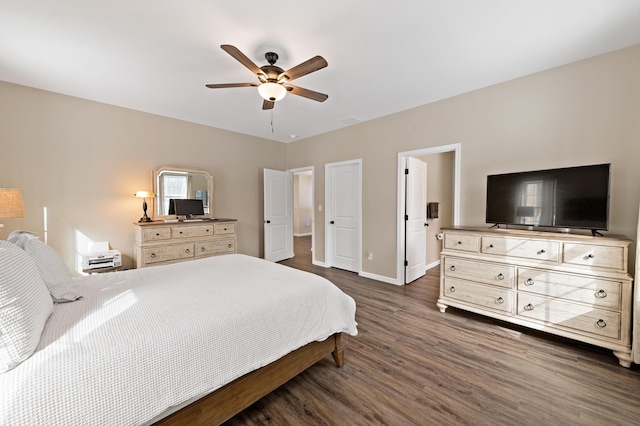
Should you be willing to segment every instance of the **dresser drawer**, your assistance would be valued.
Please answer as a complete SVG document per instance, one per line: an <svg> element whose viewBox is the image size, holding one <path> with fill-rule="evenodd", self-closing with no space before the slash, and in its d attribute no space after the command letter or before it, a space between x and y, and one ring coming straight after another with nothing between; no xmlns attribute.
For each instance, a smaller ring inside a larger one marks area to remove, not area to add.
<svg viewBox="0 0 640 426"><path fill-rule="evenodd" d="M154 227L150 228L142 228L142 242L151 242L156 241L167 240L171 239L171 227Z"/></svg>
<svg viewBox="0 0 640 426"><path fill-rule="evenodd" d="M219 239L221 240L196 242L196 257L205 257L221 254L236 253L235 239Z"/></svg>
<svg viewBox="0 0 640 426"><path fill-rule="evenodd" d="M506 312L513 312L514 302L514 292L509 290L462 280L454 278L445 277L443 281L443 287L442 292L445 297L458 300L467 303Z"/></svg>
<svg viewBox="0 0 640 426"><path fill-rule="evenodd" d="M195 226L192 225L188 226L172 226L172 235L174 239L185 238L204 237L213 235L213 225L199 225Z"/></svg>
<svg viewBox="0 0 640 426"><path fill-rule="evenodd" d="M558 273L542 270L523 268L518 269L518 290L589 304L602 308L615 309L621 309L621 282L605 280L595 276L583 276Z"/></svg>
<svg viewBox="0 0 640 426"><path fill-rule="evenodd" d="M605 246L588 244L574 243L564 243L564 257L563 262L567 264L603 268L621 271L625 271L625 249L621 247Z"/></svg>
<svg viewBox="0 0 640 426"><path fill-rule="evenodd" d="M444 269L444 276L474 281L507 288L513 288L515 280L515 267L502 264L496 264L452 257L445 257L443 261Z"/></svg>
<svg viewBox="0 0 640 426"><path fill-rule="evenodd" d="M163 246L149 247L142 248L142 254L145 263L153 263L190 258L194 257L194 243L186 243L184 244L176 244Z"/></svg>
<svg viewBox="0 0 640 426"><path fill-rule="evenodd" d="M214 234L217 235L234 234L235 232L235 224L233 223L217 223L219 224L214 224Z"/></svg>
<svg viewBox="0 0 640 426"><path fill-rule="evenodd" d="M487 254L514 257L536 260L559 262L560 243L554 241L504 237L482 236L481 252Z"/></svg>
<svg viewBox="0 0 640 426"><path fill-rule="evenodd" d="M517 313L521 316L542 321L580 332L616 339L620 339L621 322L620 313L592 307L587 305L575 304L565 301L538 296L531 294L519 293Z"/></svg>
<svg viewBox="0 0 640 426"><path fill-rule="evenodd" d="M478 252L479 244L479 236L470 234L452 233L444 233L444 248L450 250L454 250L468 252Z"/></svg>

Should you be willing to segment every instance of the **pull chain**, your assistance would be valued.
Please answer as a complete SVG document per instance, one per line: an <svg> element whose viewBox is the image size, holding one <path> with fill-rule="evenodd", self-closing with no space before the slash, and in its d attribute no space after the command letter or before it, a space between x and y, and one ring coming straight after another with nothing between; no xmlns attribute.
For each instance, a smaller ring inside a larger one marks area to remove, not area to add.
<svg viewBox="0 0 640 426"><path fill-rule="evenodd" d="M270 120L271 130L273 134L274 132L274 110L272 107L271 112L271 122Z"/></svg>

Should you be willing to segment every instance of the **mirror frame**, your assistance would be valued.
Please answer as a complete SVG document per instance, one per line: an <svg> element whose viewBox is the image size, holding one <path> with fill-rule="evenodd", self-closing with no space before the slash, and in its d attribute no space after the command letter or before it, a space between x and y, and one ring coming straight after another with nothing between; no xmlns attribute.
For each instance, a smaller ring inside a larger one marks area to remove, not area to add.
<svg viewBox="0 0 640 426"><path fill-rule="evenodd" d="M153 172L153 190L155 195L154 200L153 213L153 219L156 220L175 219L175 215L163 215L159 214L159 208L160 206L159 199L161 192L158 187L159 183L159 176L164 172L169 172L173 171L181 173L192 174L200 174L206 177L208 184L209 213L205 213L204 218L214 218L214 190L213 179L210 173L204 170L188 168L167 166L157 168Z"/></svg>

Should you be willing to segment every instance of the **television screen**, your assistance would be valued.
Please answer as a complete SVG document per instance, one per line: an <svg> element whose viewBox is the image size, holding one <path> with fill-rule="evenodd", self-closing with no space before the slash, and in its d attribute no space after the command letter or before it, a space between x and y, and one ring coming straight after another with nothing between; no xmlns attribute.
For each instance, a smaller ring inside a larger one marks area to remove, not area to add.
<svg viewBox="0 0 640 426"><path fill-rule="evenodd" d="M494 175L487 176L486 223L502 224L599 230L608 230L610 170L610 164L594 165Z"/></svg>
<svg viewBox="0 0 640 426"><path fill-rule="evenodd" d="M204 211L203 200L195 199L172 199L172 202L170 202L170 214L174 214L178 216L186 216L190 218L194 216L200 215L204 215ZM171 213L171 206L172 204L174 213Z"/></svg>

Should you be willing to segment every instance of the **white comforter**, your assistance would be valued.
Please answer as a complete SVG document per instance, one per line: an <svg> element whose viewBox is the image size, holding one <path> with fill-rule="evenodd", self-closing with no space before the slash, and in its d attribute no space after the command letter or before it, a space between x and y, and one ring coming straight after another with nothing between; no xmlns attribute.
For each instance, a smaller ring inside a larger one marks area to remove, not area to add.
<svg viewBox="0 0 640 426"><path fill-rule="evenodd" d="M330 282L318 276L244 255L227 255L190 262L76 278L84 299L71 303L56 305L42 335L40 345L32 357L11 371L0 375L0 425L131 425L144 423L174 406L214 390L246 373L263 366L312 341L323 340L337 331L356 335L355 302Z"/></svg>

